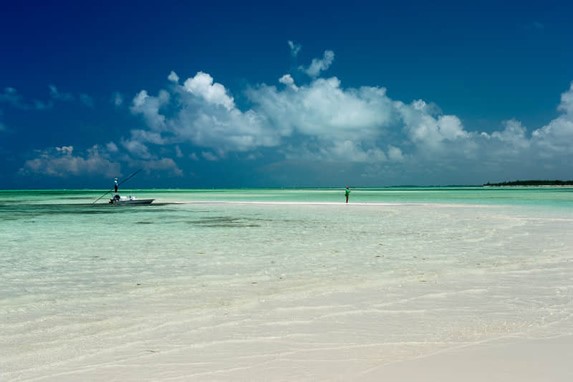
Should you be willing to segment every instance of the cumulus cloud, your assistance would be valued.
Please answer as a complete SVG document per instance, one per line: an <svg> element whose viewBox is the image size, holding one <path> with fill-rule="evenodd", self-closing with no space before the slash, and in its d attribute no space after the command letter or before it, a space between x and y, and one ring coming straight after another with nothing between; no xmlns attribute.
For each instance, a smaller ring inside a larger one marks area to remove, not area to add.
<svg viewBox="0 0 573 382"><path fill-rule="evenodd" d="M140 141L132 139L128 140L123 139L121 142L122 146L132 155L139 158L144 159L148 159L152 157L146 144Z"/></svg>
<svg viewBox="0 0 573 382"><path fill-rule="evenodd" d="M139 158L122 154L118 155L120 150L115 143L111 142L103 146L95 145L82 152L77 152L73 146L61 146L39 151L35 158L26 161L24 165L20 170L21 175L37 175L63 178L75 176L100 175L107 177L116 176L121 173L121 163L128 163L130 167L136 165L149 172L163 172L175 176L181 176L183 173L172 158L163 158L151 155L146 158Z"/></svg>
<svg viewBox="0 0 573 382"><path fill-rule="evenodd" d="M545 157L552 157L556 155L573 155L573 147L570 142L573 142L573 82L569 89L561 95L561 100L558 109L562 114L545 126L532 132L532 144L539 148Z"/></svg>
<svg viewBox="0 0 573 382"><path fill-rule="evenodd" d="M115 153L119 151L118 147L117 146L114 142L110 142L106 144L106 150L111 153Z"/></svg>
<svg viewBox="0 0 573 382"><path fill-rule="evenodd" d="M132 131L130 139L123 142L124 146L141 156L148 155L143 146L149 144L163 145L168 144L192 143L197 146L213 149L216 156L220 158L230 151L244 152L261 147L274 146L278 144L278 136L266 124L264 117L252 110L242 111L235 106L233 99L223 85L215 82L209 74L200 72L184 81L183 85L177 85L172 88L172 94L162 90L158 96L150 96L144 89L133 100L132 112L143 116L149 127L159 133L154 135L143 129ZM162 108L172 99L171 114L167 117L162 114Z"/></svg>
<svg viewBox="0 0 573 382"><path fill-rule="evenodd" d="M150 130L132 130L130 138L122 141L122 145L133 155L143 158L150 157L150 145L178 145L187 143L206 149L201 152L201 158L211 161L223 158L230 152L245 152L252 156L254 151L263 148L275 147L286 159L303 158L307 160L356 162L399 162L404 160L404 155L397 143L392 144L387 137L395 133L391 130L401 122L405 108L423 115L429 107L416 111L416 106L403 105L392 100L386 95L386 89L378 87L344 88L336 77L316 79L307 84L296 86L291 75L285 75L278 81L288 86L282 90L264 84L249 89L246 94L252 107L242 111L235 105L224 86L215 82L209 74L200 72L171 89L169 96L151 96L145 91L141 91L133 100L132 112L144 115ZM465 134L458 120L453 117L443 116L431 121L440 139L454 139ZM172 104L164 107L171 110L171 114L161 114L162 99ZM419 125L411 129L422 129Z"/></svg>
<svg viewBox="0 0 573 382"><path fill-rule="evenodd" d="M83 154L75 155L73 146L63 146L41 151L36 158L26 161L20 173L29 174L38 174L59 177L65 177L92 174L99 174L110 177L119 173L119 165L112 162L106 154L107 153L96 145L89 149Z"/></svg>
<svg viewBox="0 0 573 382"><path fill-rule="evenodd" d="M173 71L172 70L168 76L168 80L172 82L178 83L179 81L179 76Z"/></svg>
<svg viewBox="0 0 573 382"><path fill-rule="evenodd" d="M315 137L321 140L372 140L384 133L384 129L390 125L395 117L392 101L386 96L384 88L364 87L357 89L343 89L340 82L336 77L325 79L318 79L305 86L300 86L297 92L281 91L271 86L262 86L249 92L248 96L255 105L254 109L259 114L265 116L265 120L282 136L289 136L293 134L299 134Z"/></svg>
<svg viewBox="0 0 573 382"><path fill-rule="evenodd" d="M203 98L206 101L211 104L224 106L228 110L232 110L234 107L234 99L228 95L224 86L218 83L214 83L213 79L209 74L202 72L198 72L195 76L186 80L184 84L184 89L190 93Z"/></svg>
<svg viewBox="0 0 573 382"><path fill-rule="evenodd" d="M174 160L170 158L161 158L157 159L149 160L137 163L141 167L149 172L165 172L171 175L178 176L182 176L183 174L182 170L179 168Z"/></svg>
<svg viewBox="0 0 573 382"><path fill-rule="evenodd" d="M491 138L496 139L504 144L504 149L520 150L527 149L530 145L530 141L526 135L527 131L525 127L522 124L522 123L516 120L509 120L504 123L505 128L503 130L494 132L490 136ZM487 134L484 136L488 136Z"/></svg>
<svg viewBox="0 0 573 382"><path fill-rule="evenodd" d="M318 77L321 73L326 70L330 67L334 60L334 51L326 50L323 55L323 59L313 59L309 67L305 68L302 68L305 73L311 77L314 78Z"/></svg>
<svg viewBox="0 0 573 382"><path fill-rule="evenodd" d="M571 120L572 118L573 120L573 83L571 83L569 89L561 95L561 101L558 107L559 111L563 112L567 119Z"/></svg>
<svg viewBox="0 0 573 382"><path fill-rule="evenodd" d="M275 152L287 160L381 164L385 166L411 166L426 167L434 171L462 171L474 167L484 172L498 168L504 163L531 163L533 157L540 158L570 149L564 142L570 142L573 90L564 93L559 108L563 115L530 135L520 121L512 120L505 121L501 130L490 133L468 132L459 116L445 114L435 105L422 100L406 103L391 99L382 87L345 88L337 77L316 78L305 84L295 84L291 74L285 74L278 82L287 86L281 89L263 84L247 89L246 94L250 107L243 109L238 108L228 90L207 73L199 72L180 84L178 76L174 87L152 96L145 91L140 92L133 101L132 112L143 115L149 129L133 130L129 139L122 140L122 145L131 155L141 158L151 158L153 146L173 146L174 158L181 158L179 145L188 144L199 149L201 159L215 161L226 157L229 152L245 153L247 157L261 158L257 151L264 148L275 148ZM330 55L325 54L326 59L313 61L317 68L327 68ZM199 156L191 154L190 158L198 160ZM369 174L376 173L370 167Z"/></svg>
<svg viewBox="0 0 573 382"><path fill-rule="evenodd" d="M404 160L404 156L401 149L397 147L390 145L388 148L388 157L390 161L397 162L401 162Z"/></svg>
<svg viewBox="0 0 573 382"><path fill-rule="evenodd" d="M165 116L161 114L161 107L165 105L169 100L170 94L165 91L161 91L157 97L152 97L148 95L147 91L143 90L137 94L132 103L131 110L134 114L142 114L149 126L156 130L162 130L165 126Z"/></svg>
<svg viewBox="0 0 573 382"><path fill-rule="evenodd" d="M217 161L230 158L258 161L271 160L280 163L298 163L300 172L330 170L325 172L333 176L339 167L361 179L376 184L385 176L409 176L409 184L417 183L440 182L439 176L458 176L461 182L487 176L502 177L507 174L518 174L523 168L539 170L542 175L556 157L564 164L573 158L573 84L561 97L557 118L535 130L530 130L519 121L512 119L502 122L498 131L469 131L460 117L442 112L439 107L426 100L406 102L390 98L383 86L346 87L338 77L321 77L333 62L334 53L326 51L322 58L313 60L304 70L311 77L296 83L290 73L279 78L277 86L261 84L247 88L237 104L229 89L202 70L185 80L171 71L166 88L153 93L143 89L133 97L129 110L144 123L125 134L117 143L109 142L92 153L77 153L71 146L63 146L41 154L26 164L25 169L52 174L73 173L74 167L88 169L90 163L113 157L123 162L135 162L150 170L182 175L179 164L189 161ZM21 102L15 90L5 90L0 100L14 104ZM288 42L292 50L301 48L295 44Z"/></svg>
<svg viewBox="0 0 573 382"><path fill-rule="evenodd" d="M298 87L297 87L293 78L290 74L284 74L279 80L279 82L293 89L294 90L298 90Z"/></svg>
<svg viewBox="0 0 573 382"><path fill-rule="evenodd" d="M468 137L468 133L464 129L461 121L458 117L451 115L434 115L423 100L418 100L409 105L398 103L398 110L404 123L404 128L411 141L421 147L433 150L441 150L444 142L460 140Z"/></svg>

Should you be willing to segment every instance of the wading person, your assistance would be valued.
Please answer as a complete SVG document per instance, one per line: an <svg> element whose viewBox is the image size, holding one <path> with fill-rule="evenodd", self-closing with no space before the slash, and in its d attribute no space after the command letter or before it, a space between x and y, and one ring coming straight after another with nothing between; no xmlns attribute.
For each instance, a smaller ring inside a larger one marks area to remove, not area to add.
<svg viewBox="0 0 573 382"><path fill-rule="evenodd" d="M350 190L348 186L347 186L345 190L345 195L346 203L350 202L349 201L349 196L351 191Z"/></svg>
<svg viewBox="0 0 573 382"><path fill-rule="evenodd" d="M118 191L118 186L119 186L118 182L118 178L115 178L114 181L114 192L117 193Z"/></svg>

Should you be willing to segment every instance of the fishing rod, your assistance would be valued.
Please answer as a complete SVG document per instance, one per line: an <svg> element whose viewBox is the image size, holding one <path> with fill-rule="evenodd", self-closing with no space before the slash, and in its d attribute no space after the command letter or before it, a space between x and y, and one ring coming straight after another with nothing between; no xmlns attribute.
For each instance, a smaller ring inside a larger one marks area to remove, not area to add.
<svg viewBox="0 0 573 382"><path fill-rule="evenodd" d="M132 178L144 169L138 169L138 170L129 175L129 176L120 182L118 183L118 187ZM108 194L115 191L115 188L108 191L102 195L91 204L94 204Z"/></svg>

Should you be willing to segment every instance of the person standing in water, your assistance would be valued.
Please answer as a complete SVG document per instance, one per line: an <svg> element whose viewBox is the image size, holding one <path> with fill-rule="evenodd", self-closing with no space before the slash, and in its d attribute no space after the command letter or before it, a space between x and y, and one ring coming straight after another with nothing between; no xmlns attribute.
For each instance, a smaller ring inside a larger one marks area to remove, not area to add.
<svg viewBox="0 0 573 382"><path fill-rule="evenodd" d="M349 196L351 191L350 190L348 186L347 186L345 190L345 195L346 203L350 202L349 201Z"/></svg>
<svg viewBox="0 0 573 382"><path fill-rule="evenodd" d="M116 177L114 180L114 192L117 193L118 191L118 186L119 186L118 182L118 178Z"/></svg>

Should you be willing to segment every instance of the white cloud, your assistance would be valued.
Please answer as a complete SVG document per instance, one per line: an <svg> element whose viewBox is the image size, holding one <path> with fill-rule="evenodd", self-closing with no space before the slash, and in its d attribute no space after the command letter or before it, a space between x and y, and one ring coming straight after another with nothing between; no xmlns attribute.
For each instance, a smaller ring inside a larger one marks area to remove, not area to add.
<svg viewBox="0 0 573 382"><path fill-rule="evenodd" d="M197 110L185 109L180 111L172 122L173 132L177 140L191 142L195 145L216 149L221 157L227 152L233 151L242 152L251 150L261 147L271 147L279 144L279 138L265 123L257 113L250 111L244 113L234 109L228 112L223 112L219 109L214 110L207 108Z"/></svg>
<svg viewBox="0 0 573 382"><path fill-rule="evenodd" d="M334 51L326 50L323 55L323 59L313 59L309 67L307 68L303 68L303 71L308 75L313 78L318 77L322 72L326 70L330 67L334 60Z"/></svg>
<svg viewBox="0 0 573 382"><path fill-rule="evenodd" d="M168 80L172 82L178 83L179 81L179 76L173 71L171 71L168 77Z"/></svg>
<svg viewBox="0 0 573 382"><path fill-rule="evenodd" d="M243 112L235 107L233 99L227 95L226 89L220 84L214 82L212 77L205 73L199 72L196 76L186 80L183 86L177 86L173 88L173 93L162 96L155 97L151 96L144 90L139 93L133 101L132 112L143 115L147 123L157 134L149 134L143 130L132 132L132 138L123 143L131 152L140 155L150 154L143 149L145 145L150 143L158 145L171 144L178 144L188 142L198 146L213 149L219 157L223 157L226 152L233 151L243 152L261 147L274 146L278 144L278 136L266 126L263 118L257 113L251 110ZM161 112L161 108L170 101L170 97L176 97L174 112L167 118Z"/></svg>
<svg viewBox="0 0 573 382"><path fill-rule="evenodd" d="M519 121L513 120L509 120L504 123L505 127L503 131L497 131L492 133L490 137L497 139L504 143L505 148L525 149L529 147L530 142L526 135L526 130L524 126Z"/></svg>
<svg viewBox="0 0 573 382"><path fill-rule="evenodd" d="M561 101L559 107L558 105L558 110L562 112L566 115L567 119L573 119L573 82L572 82L569 89L561 95Z"/></svg>
<svg viewBox="0 0 573 382"><path fill-rule="evenodd" d="M161 107L168 103L170 95L165 91L161 91L157 97L152 97L148 95L147 91L143 90L137 94L132 103L131 110L134 114L142 114L149 126L156 130L162 130L165 126L165 116L160 113Z"/></svg>
<svg viewBox="0 0 573 382"><path fill-rule="evenodd" d="M228 111L234 108L234 99L228 95L224 86L218 83L214 83L213 79L209 74L202 72L198 72L195 77L190 78L185 81L184 86L185 90L197 96L201 97L206 101L211 104L224 106Z"/></svg>
<svg viewBox="0 0 573 382"><path fill-rule="evenodd" d="M143 159L149 159L152 157L146 144L141 141L133 139L125 140L120 141L122 145L130 154Z"/></svg>
<svg viewBox="0 0 573 382"><path fill-rule="evenodd" d="M102 175L108 177L116 176L121 173L120 163L125 163L131 166L136 165L149 171L166 173L175 176L181 176L183 173L173 159L151 155L147 152L145 147L140 146L140 142L130 141L125 141L121 143L126 146L129 153L136 152L133 156L121 152L117 145L113 142L109 142L103 147L95 145L83 152L76 153L74 146L61 146L39 151L36 157L25 162L24 166L20 170L20 175L37 175L66 178L65 177L93 175Z"/></svg>
<svg viewBox="0 0 573 382"><path fill-rule="evenodd" d="M279 83L281 83L293 89L294 90L298 90L298 88L296 85L294 80L290 74L285 74L279 79Z"/></svg>
<svg viewBox="0 0 573 382"><path fill-rule="evenodd" d="M106 144L106 150L111 153L115 153L119 151L118 147L114 142L110 142Z"/></svg>
<svg viewBox="0 0 573 382"><path fill-rule="evenodd" d="M390 145L388 149L388 158L392 161L397 162L401 162L405 159L404 158L403 154L400 148Z"/></svg>
<svg viewBox="0 0 573 382"><path fill-rule="evenodd" d="M110 161L105 151L96 145L91 148L83 155L74 155L74 148L71 146L56 147L52 149L41 151L36 158L26 161L20 172L24 174L35 174L59 177L79 176L89 174L99 174L110 177L119 172L119 165Z"/></svg>
<svg viewBox="0 0 573 382"><path fill-rule="evenodd" d="M57 152L61 153L65 155L72 155L73 151L73 146L60 146L62 147L57 147L55 148Z"/></svg>
<svg viewBox="0 0 573 382"><path fill-rule="evenodd" d="M541 152L544 157L552 157L558 155L572 155L573 153L573 122L573 82L569 89L561 95L561 102L558 109L562 114L545 126L532 132L532 142Z"/></svg>
<svg viewBox="0 0 573 382"><path fill-rule="evenodd" d="M369 160L387 160L383 150L376 148L372 141L384 135L385 130L396 118L392 102L386 95L385 89L368 87L345 90L341 88L339 79L334 78L316 80L306 86L301 86L296 93L289 91L280 91L274 87L264 85L249 90L248 95L253 104L253 108L243 112L234 107L229 110L214 108L210 102L200 102L195 98L184 98L177 101L181 109L167 121L172 142L190 142L196 145L213 149L205 158L211 160L222 157L229 151L245 152L262 147L278 147L297 137L304 136L317 142L323 148L316 154L323 160L339 160L363 162ZM302 155L306 149L305 155L309 157L308 147L299 147L300 153L296 153L296 144L288 150L290 156ZM282 81L291 85L290 76L284 76ZM213 82L209 75L208 83Z"/></svg>
<svg viewBox="0 0 573 382"><path fill-rule="evenodd" d="M143 162L139 162L140 167L141 167L148 171L157 172L165 172L171 175L178 176L182 176L183 174L182 170L178 167L174 160L170 158L161 158L159 159L148 160Z"/></svg>
<svg viewBox="0 0 573 382"><path fill-rule="evenodd" d="M325 141L352 140L371 140L381 136L394 118L394 112L391 100L387 97L383 88L364 87L359 89L343 89L338 79L334 77L327 79L318 79L306 86L300 86L297 92L279 91L275 87L263 86L251 90L248 95L255 105L254 109L260 115L265 116L264 120L282 136L290 136L294 134L301 134Z"/></svg>
<svg viewBox="0 0 573 382"><path fill-rule="evenodd" d="M248 88L246 92L248 106L239 107L223 84L217 83L209 73L201 72L181 82L173 71L168 78L173 84L153 96L143 89L132 101L131 112L143 116L147 127L132 130L130 136L120 142L131 158L149 162L162 160L155 153L168 153L178 160L183 160L183 148L191 147L190 160L220 160L232 152L245 154L241 158L263 158L264 148L273 148L274 155L287 161L320 164L345 162L360 165L364 173L356 176L375 177L382 173L407 174L422 182L438 178L439 174L466 179L516 173L522 168L541 169L547 167L548 159L558 157L565 161L572 159L573 121L573 86L563 94L558 109L561 114L547 125L528 134L528 130L517 120L504 121L501 130L487 133L468 131L458 116L443 113L436 105L422 100L406 103L391 99L382 87L345 88L337 77L315 78L309 82L297 84L289 73L279 79L284 88L264 84ZM306 71L317 76L331 65L334 55L326 51L323 60L315 60Z"/></svg>
<svg viewBox="0 0 573 382"><path fill-rule="evenodd" d="M436 110L421 100L417 100L407 105L397 101L396 105L404 124L404 129L410 140L421 148L437 151L442 150L444 143L461 140L469 137L469 133L465 131L461 121L457 116L449 115L435 115Z"/></svg>

